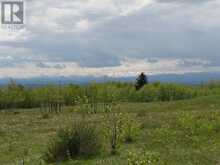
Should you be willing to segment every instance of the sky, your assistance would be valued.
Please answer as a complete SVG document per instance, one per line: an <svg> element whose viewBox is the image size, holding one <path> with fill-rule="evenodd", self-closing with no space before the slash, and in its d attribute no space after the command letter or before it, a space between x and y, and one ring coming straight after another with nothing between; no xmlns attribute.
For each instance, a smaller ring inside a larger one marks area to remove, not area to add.
<svg viewBox="0 0 220 165"><path fill-rule="evenodd" d="M187 73L210 72L220 72L220 0L61 0L25 0L25 22L24 27L19 30L7 28L0 26L0 77L26 78L44 76L108 76L117 77L124 76L134 76L141 72L151 75L159 74L174 73L178 74Z"/></svg>

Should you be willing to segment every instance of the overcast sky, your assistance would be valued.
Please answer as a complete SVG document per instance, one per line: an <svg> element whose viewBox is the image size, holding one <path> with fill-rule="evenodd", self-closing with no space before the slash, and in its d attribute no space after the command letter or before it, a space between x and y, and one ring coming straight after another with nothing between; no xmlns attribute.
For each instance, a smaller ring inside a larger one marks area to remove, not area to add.
<svg viewBox="0 0 220 165"><path fill-rule="evenodd" d="M90 75L99 76L107 75L110 76L131 76L143 71L148 74L171 73L208 72L220 72L220 0L26 0L25 7L26 14L24 28L20 30L14 30L0 27L0 77L32 77L45 75L50 76Z"/></svg>

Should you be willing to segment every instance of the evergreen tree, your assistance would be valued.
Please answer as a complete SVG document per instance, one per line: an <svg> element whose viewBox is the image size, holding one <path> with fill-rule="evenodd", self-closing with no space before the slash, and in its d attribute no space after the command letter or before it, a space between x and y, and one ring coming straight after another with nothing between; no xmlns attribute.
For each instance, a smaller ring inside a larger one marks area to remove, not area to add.
<svg viewBox="0 0 220 165"><path fill-rule="evenodd" d="M144 85L148 84L148 79L146 75L142 72L138 77L136 81L135 87L137 91L138 90L141 89Z"/></svg>

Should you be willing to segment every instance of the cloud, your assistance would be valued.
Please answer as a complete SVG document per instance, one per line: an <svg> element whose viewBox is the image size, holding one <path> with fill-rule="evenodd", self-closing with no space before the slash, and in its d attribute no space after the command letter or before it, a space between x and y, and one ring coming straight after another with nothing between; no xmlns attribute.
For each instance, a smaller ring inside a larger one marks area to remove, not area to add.
<svg viewBox="0 0 220 165"><path fill-rule="evenodd" d="M180 74L187 73L210 72L215 72L219 70L220 66L207 66L203 65L210 62L208 61L201 61L198 59L155 59L153 63L147 59L141 59L128 58L121 61L121 65L110 67L102 67L98 68L84 67L79 66L76 62L50 62L40 63L34 62L24 63L19 65L9 66L11 67L0 65L1 69L0 70L0 77L26 78L44 76L66 76L64 77L73 76L98 76L96 77L105 76L115 77L126 76L135 76L141 72L145 72L149 75L155 74L174 73ZM189 64L185 62L189 62Z"/></svg>
<svg viewBox="0 0 220 165"><path fill-rule="evenodd" d="M26 40L30 38L32 34L31 33L30 31L25 28L24 29L16 30L11 30L6 27L2 26L1 28L0 26L0 42L8 42L6 41L13 42L21 42Z"/></svg>
<svg viewBox="0 0 220 165"><path fill-rule="evenodd" d="M104 21L110 20L118 16L122 15L126 15L140 9L152 1L150 0L122 0L118 1L114 0L84 0L86 1L78 0L73 0L75 1L69 0L62 1L54 0L44 0L46 1L40 0L42 1L27 1L27 21L28 25L36 31L44 33L45 31L48 32L64 33L71 32L78 32L79 26L88 27L88 24L92 23L94 24L98 24Z"/></svg>
<svg viewBox="0 0 220 165"><path fill-rule="evenodd" d="M81 21L77 22L76 27L80 30L85 30L89 29L89 28L91 24L88 20L84 19L86 20L79 20Z"/></svg>
<svg viewBox="0 0 220 165"><path fill-rule="evenodd" d="M181 4L188 3L192 3L190 4L196 3L194 4L203 3L207 3L211 1L215 1L213 0L156 0L157 2L166 3L183 3Z"/></svg>
<svg viewBox="0 0 220 165"><path fill-rule="evenodd" d="M161 72L180 72L197 71L195 72L207 70L210 71L219 69L220 58L219 54L220 50L219 44L220 40L220 34L219 30L220 26L220 2L216 0L203 0L199 1L179 0L92 0L67 0L63 1L57 0L41 0L37 1L31 0L26 2L26 21L25 28L18 31L11 31L0 27L0 62L2 62L0 71L2 75L6 75L21 75L18 71L26 69L25 74L30 76L33 75L46 74L50 75L61 73L65 75L73 74L116 75L128 74L144 71L154 74ZM15 67L17 71L13 74L12 71ZM128 64L127 59L133 59ZM157 65L165 65L164 68ZM3 59L8 57L12 59Z"/></svg>

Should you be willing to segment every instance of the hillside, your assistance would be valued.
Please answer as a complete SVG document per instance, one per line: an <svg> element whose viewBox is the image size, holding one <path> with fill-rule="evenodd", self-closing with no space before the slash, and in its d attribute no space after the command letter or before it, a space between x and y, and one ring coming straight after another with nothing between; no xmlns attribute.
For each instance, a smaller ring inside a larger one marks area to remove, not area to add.
<svg viewBox="0 0 220 165"><path fill-rule="evenodd" d="M121 103L114 112L126 114L132 118L137 124L137 130L134 139L131 143L126 143L120 140L119 154L113 156L108 153L108 145L105 145L105 149L98 155L86 159L78 157L71 161L59 163L65 165L71 164L92 165L100 165L104 164L108 165L119 164L123 165L128 163L128 156L131 151L136 159L148 159L154 162L161 162L151 164L160 164L179 165L192 164L213 165L219 163L220 145L220 96L207 96L188 100L168 102L142 103ZM45 164L42 160L42 156L51 140L56 134L57 130L71 124L74 120L78 120L82 115L78 110L78 106L73 107L66 107L61 114L52 114L46 113L39 109L30 109L28 110L16 109L8 111L0 111L0 164L4 165L24 163L24 164L33 165ZM103 113L99 113L86 116L86 120L92 122L99 122L101 126L105 122L103 119ZM142 158L143 153L148 156Z"/></svg>

